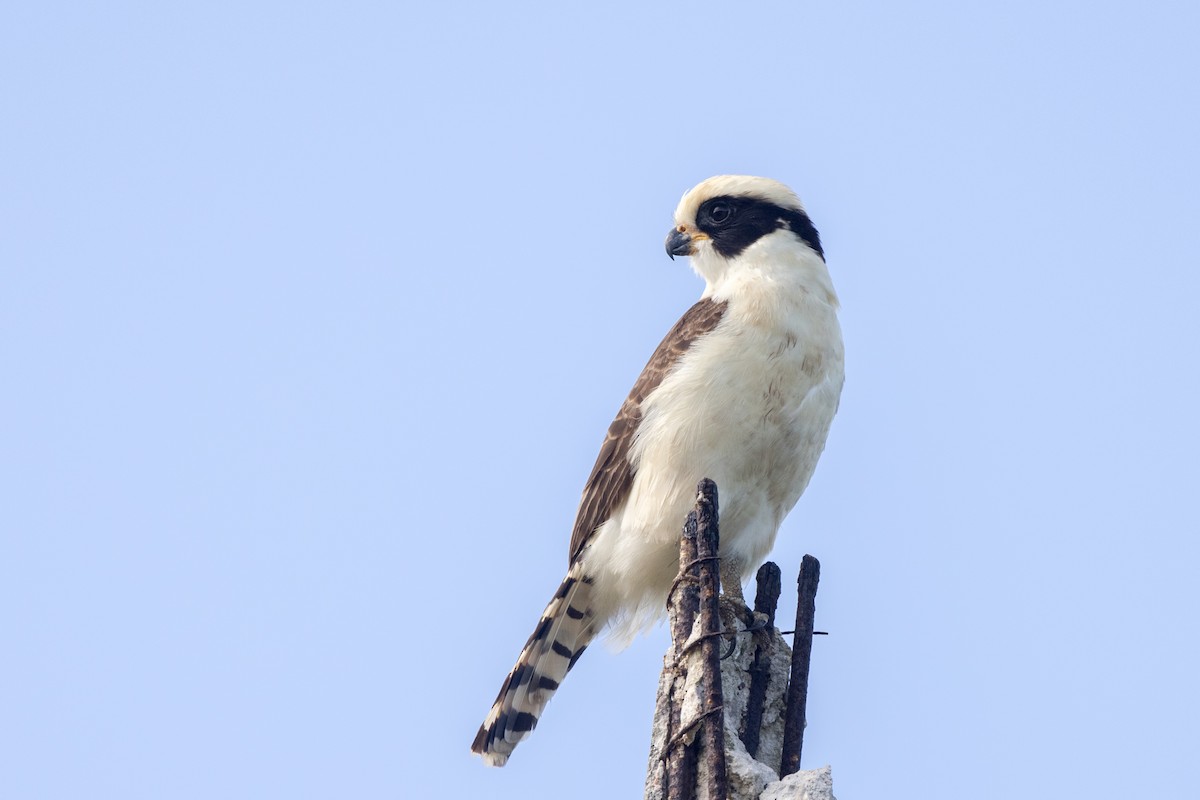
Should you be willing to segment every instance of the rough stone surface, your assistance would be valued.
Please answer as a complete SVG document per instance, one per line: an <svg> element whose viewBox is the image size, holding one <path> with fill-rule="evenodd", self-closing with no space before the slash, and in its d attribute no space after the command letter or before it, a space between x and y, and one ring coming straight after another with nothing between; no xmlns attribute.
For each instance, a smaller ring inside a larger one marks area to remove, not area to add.
<svg viewBox="0 0 1200 800"><path fill-rule="evenodd" d="M756 760L749 755L733 730L727 725L726 765L729 791L729 800L757 800L766 786L778 780L778 774L768 766Z"/></svg>
<svg viewBox="0 0 1200 800"><path fill-rule="evenodd" d="M673 663L673 653L669 650L665 656L663 670L660 676L657 704L652 726L652 739L644 797L648 800L664 800L666 793L665 779L666 769L665 761L669 715L669 699L672 694L672 686L675 685L674 696L683 698L680 708L680 720L681 730L686 730L695 722L703 707L702 685L699 679L702 672L702 648L693 646L683 659L687 678L677 678ZM697 616L688 642L695 641L701 634L701 618ZM699 732L698 727L682 740L689 744L694 741ZM701 785L703 785L703 772L698 769Z"/></svg>
<svg viewBox="0 0 1200 800"><path fill-rule="evenodd" d="M667 703L674 677L671 667L673 654L668 650L660 676L655 714L653 719L651 744L644 795L645 800L665 800L666 796L665 778L666 770L664 751L669 721Z"/></svg>
<svg viewBox="0 0 1200 800"><path fill-rule="evenodd" d="M759 797L759 800L836 800L832 792L831 766L827 766L814 770L802 770L769 784Z"/></svg>

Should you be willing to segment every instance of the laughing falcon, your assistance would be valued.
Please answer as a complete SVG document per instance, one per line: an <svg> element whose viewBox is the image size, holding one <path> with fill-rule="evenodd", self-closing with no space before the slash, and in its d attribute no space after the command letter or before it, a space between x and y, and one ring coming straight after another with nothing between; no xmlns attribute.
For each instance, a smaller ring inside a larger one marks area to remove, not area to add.
<svg viewBox="0 0 1200 800"><path fill-rule="evenodd" d="M569 547L569 569L502 687L471 748L490 765L503 766L514 749L535 727L549 699L591 640L605 627L622 643L664 615L666 596L678 569L678 542L685 517L694 504L697 483L706 476L716 481L721 497L721 579L727 590L740 596L741 583L769 554L781 523L809 483L836 412L843 383L843 344L837 316L838 302L826 265L818 233L796 195L781 183L761 177L719 176L705 180L681 197L665 246L670 257L687 256L706 285L700 300L687 310L657 347L610 426L583 492Z"/></svg>

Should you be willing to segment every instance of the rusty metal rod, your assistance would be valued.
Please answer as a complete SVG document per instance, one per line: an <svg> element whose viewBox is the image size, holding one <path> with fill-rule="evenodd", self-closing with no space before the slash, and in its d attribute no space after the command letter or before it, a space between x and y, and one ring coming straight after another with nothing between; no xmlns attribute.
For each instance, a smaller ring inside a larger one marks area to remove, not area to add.
<svg viewBox="0 0 1200 800"><path fill-rule="evenodd" d="M719 610L720 572L716 559L719 551L718 503L716 483L706 478L699 483L696 509L697 525L697 555L699 560L701 632L707 637L702 646L703 713L709 715L703 724L702 749L708 774L708 797L712 800L724 800L728 797L722 684L721 679L719 634L722 628Z"/></svg>
<svg viewBox="0 0 1200 800"><path fill-rule="evenodd" d="M755 757L760 743L762 718L770 674L770 656L764 644L773 634L777 605L781 590L781 572L778 566L772 562L766 562L759 569L756 576L757 588L754 611L767 616L765 634L755 633L756 644L755 655L750 668L750 679L745 716L740 732L740 737L750 756Z"/></svg>
<svg viewBox="0 0 1200 800"><path fill-rule="evenodd" d="M804 730L806 726L806 706L815 613L815 601L820 575L820 562L810 555L804 555L798 579L798 602L790 679L788 687L781 778L798 771L802 752Z"/></svg>
<svg viewBox="0 0 1200 800"><path fill-rule="evenodd" d="M665 776L667 800L689 800L693 797L696 778L695 746L682 740L681 733L682 696L677 696L676 687L682 688L686 680L686 669L682 658L685 645L691 633L695 618L699 610L700 596L697 575L697 516L695 510L688 515L680 541L680 571L668 597L668 613L673 644L672 659L674 663L670 689L667 693L669 708L668 728L663 755L666 759Z"/></svg>

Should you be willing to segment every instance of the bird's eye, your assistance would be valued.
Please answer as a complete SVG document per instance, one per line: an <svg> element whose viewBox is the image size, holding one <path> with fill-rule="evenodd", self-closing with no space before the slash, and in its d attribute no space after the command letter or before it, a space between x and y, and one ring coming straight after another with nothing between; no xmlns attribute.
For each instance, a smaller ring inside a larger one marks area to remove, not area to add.
<svg viewBox="0 0 1200 800"><path fill-rule="evenodd" d="M709 211L709 216L712 221L719 224L727 221L732 215L732 210L730 206L725 204L715 204Z"/></svg>

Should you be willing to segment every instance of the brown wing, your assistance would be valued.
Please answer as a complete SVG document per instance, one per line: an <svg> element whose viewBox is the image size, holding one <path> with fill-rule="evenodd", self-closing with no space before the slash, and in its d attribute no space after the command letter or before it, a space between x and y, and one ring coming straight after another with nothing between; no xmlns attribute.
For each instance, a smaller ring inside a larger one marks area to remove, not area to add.
<svg viewBox="0 0 1200 800"><path fill-rule="evenodd" d="M727 307L727 302L702 299L690 308L671 329L650 358L609 428L594 467L584 489L570 543L569 562L574 562L597 527L607 520L613 511L628 496L634 475L628 456L642 417L642 402L658 386L696 339L713 330L720 321Z"/></svg>

